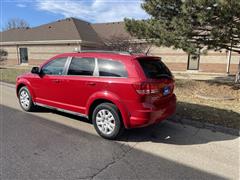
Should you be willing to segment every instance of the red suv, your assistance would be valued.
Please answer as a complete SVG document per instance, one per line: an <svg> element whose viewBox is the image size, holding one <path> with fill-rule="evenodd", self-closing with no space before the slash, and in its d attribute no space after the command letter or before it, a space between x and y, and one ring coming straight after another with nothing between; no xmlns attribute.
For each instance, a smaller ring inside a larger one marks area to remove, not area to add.
<svg viewBox="0 0 240 180"><path fill-rule="evenodd" d="M120 135L124 128L132 128L141 127L160 122L174 113L176 108L176 97L173 92L174 86L174 80L172 74L159 57L130 55L114 52L82 52L78 53L66 53L58 55L45 62L39 67L33 67L31 72L17 77L16 90L22 109L26 111L33 111L36 106L41 106L79 115L88 118L93 124L97 132L103 137L109 139L113 139Z"/></svg>

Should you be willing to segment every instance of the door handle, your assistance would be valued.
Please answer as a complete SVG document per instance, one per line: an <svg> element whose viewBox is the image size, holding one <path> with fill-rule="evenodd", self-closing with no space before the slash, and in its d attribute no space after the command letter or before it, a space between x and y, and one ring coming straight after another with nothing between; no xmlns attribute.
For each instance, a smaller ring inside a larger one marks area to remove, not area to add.
<svg viewBox="0 0 240 180"><path fill-rule="evenodd" d="M87 82L86 84L91 86L95 86L97 84L94 82Z"/></svg>
<svg viewBox="0 0 240 180"><path fill-rule="evenodd" d="M57 79L51 80L55 83L60 83L61 81Z"/></svg>

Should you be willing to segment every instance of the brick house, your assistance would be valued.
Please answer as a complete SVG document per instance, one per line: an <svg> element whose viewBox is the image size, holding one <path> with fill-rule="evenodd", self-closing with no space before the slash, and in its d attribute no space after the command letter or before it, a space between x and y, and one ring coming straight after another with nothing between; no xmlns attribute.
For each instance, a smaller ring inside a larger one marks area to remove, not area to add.
<svg viewBox="0 0 240 180"><path fill-rule="evenodd" d="M0 48L2 48L8 52L7 63L9 65L37 65L55 55L65 52L69 52L83 50L102 49L106 40L111 37L125 37L130 39L134 39L125 31L124 22L102 23L93 24L74 18L69 18L36 27L27 29L14 29L2 32L0 32ZM228 52L225 51L221 52L209 51L207 55L201 55L201 57L193 58L181 50L175 50L171 48L157 47L152 46L150 50L150 54L162 57L162 60L174 71L186 71L188 70L193 71L206 72L225 73L227 69L228 59ZM230 70L231 74L237 72L237 67L239 60L239 54L232 52L231 57Z"/></svg>

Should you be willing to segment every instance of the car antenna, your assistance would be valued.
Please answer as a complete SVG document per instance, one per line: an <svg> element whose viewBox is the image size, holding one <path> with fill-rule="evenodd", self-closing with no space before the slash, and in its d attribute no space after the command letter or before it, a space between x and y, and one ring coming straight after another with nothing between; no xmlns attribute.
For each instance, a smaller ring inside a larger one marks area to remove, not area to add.
<svg viewBox="0 0 240 180"><path fill-rule="evenodd" d="M145 55L148 56L149 51L150 53L151 45L146 52Z"/></svg>

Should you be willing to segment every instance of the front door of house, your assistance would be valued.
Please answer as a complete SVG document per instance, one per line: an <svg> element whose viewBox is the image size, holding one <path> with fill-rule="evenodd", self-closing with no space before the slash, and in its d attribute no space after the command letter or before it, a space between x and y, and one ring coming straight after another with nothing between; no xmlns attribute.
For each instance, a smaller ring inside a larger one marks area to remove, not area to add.
<svg viewBox="0 0 240 180"><path fill-rule="evenodd" d="M28 63L28 52L27 48L19 48L20 56L20 61L21 65L23 63Z"/></svg>
<svg viewBox="0 0 240 180"><path fill-rule="evenodd" d="M193 55L189 54L188 57L188 65L187 69L190 70L199 70L199 67L200 55Z"/></svg>

